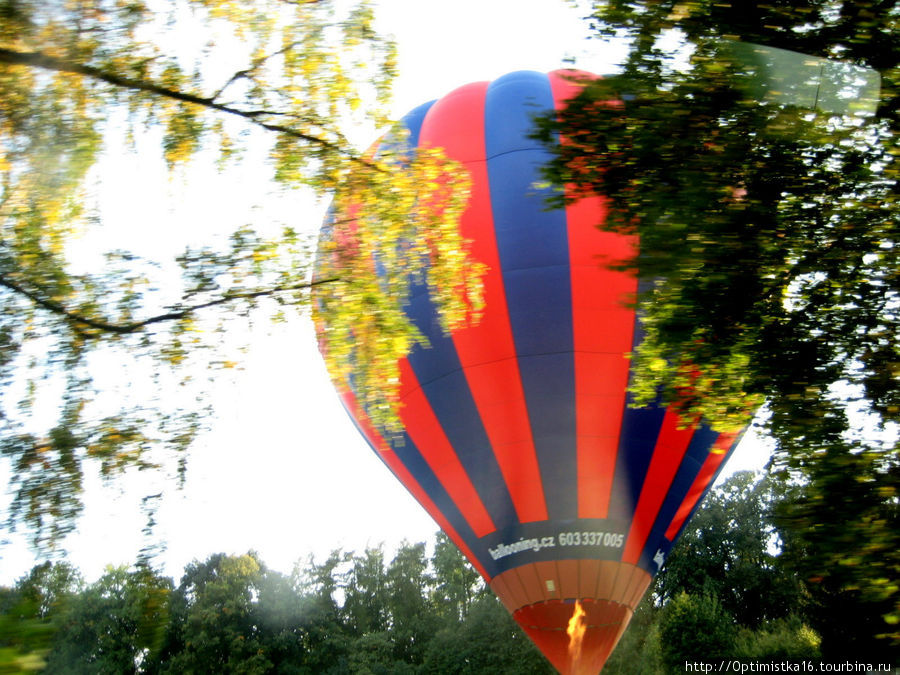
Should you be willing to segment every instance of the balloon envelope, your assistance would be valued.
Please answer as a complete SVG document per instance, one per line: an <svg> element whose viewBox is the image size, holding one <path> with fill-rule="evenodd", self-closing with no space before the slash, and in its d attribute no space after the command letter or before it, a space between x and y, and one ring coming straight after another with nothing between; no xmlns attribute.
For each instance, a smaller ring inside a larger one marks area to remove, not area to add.
<svg viewBox="0 0 900 675"><path fill-rule="evenodd" d="M415 286L406 313L430 342L429 348L416 348L401 362L402 434L381 434L358 407L348 382L336 382L347 408L377 454L464 553L533 641L560 672L598 672L617 642L656 572L736 443L736 434L718 434L706 426L684 427L675 412L654 406L638 409L628 406L629 354L638 340L636 312L625 304L638 288L636 278L607 266L632 254L636 240L596 229L606 212L601 198L584 199L564 209L547 210L539 167L549 159L546 148L530 137L534 114L561 108L577 91L566 70L545 74L525 71L460 87L443 98L418 107L404 118L411 147L440 147L469 170L474 185L461 224L463 235L472 241L472 255L487 265L484 315L479 323L444 335L425 286ZM583 608L586 629L577 654L566 629L578 600ZM328 333L319 336L327 350Z"/></svg>

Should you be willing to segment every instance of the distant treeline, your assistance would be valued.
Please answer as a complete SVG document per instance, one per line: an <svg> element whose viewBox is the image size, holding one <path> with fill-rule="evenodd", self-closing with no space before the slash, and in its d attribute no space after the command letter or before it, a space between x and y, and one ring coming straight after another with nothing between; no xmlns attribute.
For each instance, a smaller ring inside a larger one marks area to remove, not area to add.
<svg viewBox="0 0 900 675"><path fill-rule="evenodd" d="M95 583L85 584L77 570L62 562L40 564L11 588L0 588L0 672L95 673L284 673L288 674L487 673L537 674L554 672L446 537L438 534L429 558L424 543L402 545L389 561L382 546L355 553L335 552L322 563L311 559L288 574L269 569L254 552L239 556L217 554L188 566L178 586L144 562L131 568L111 568ZM897 663L897 647L878 637L884 625L878 606L847 591L834 592L802 574L788 533L777 528L777 511L788 491L769 480L740 472L712 492L670 558L605 669L604 675L683 673L685 661L712 661L719 658L777 661L781 659Z"/></svg>

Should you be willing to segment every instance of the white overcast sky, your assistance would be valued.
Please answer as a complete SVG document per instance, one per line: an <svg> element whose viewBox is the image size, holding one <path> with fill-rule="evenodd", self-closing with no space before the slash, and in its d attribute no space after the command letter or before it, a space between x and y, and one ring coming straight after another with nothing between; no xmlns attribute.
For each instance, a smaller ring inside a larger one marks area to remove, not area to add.
<svg viewBox="0 0 900 675"><path fill-rule="evenodd" d="M215 552L240 553L253 549L272 567L288 573L295 562L311 553L320 558L336 547L357 551L382 542L391 549L405 538L411 541L431 540L437 527L366 446L339 404L319 359L308 323L299 319L273 332L260 325L243 371L221 379L216 391L218 418L214 429L200 440L190 455L186 485L182 492L169 488L159 514L158 532L167 542L164 570L178 581L184 564ZM562 0L383 0L379 4L381 25L396 36L400 48L399 75L395 90L395 117L466 82L492 79L519 68L546 71L565 66L566 57L575 57L577 66L596 73L611 72L622 51L586 36L590 33L580 11ZM266 184L253 172L210 179L209 183L137 185L128 178L146 167L147 157L117 156L123 170L104 174L102 189L111 197L104 218L130 223L126 244L138 252L201 220L226 219L246 210L248 220L258 219L270 207ZM107 564L131 564L141 546L139 496L150 488L140 473L112 487L90 480L86 511L77 534L67 541L67 559L94 580ZM12 582L34 563L21 539L0 549L0 584ZM759 443L745 443L729 468L759 468L765 460ZM321 207L297 199L286 206L295 209L298 228L321 220Z"/></svg>

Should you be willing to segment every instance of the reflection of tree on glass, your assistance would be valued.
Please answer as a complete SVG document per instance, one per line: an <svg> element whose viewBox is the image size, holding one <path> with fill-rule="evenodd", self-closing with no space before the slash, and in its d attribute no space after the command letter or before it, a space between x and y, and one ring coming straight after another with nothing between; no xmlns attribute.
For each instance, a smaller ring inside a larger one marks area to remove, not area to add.
<svg viewBox="0 0 900 675"><path fill-rule="evenodd" d="M880 87L880 76L876 70L844 62L814 57L796 52L742 42L722 41L721 54L725 62L732 61L736 67L735 78L747 98L754 101L796 106L829 114L870 116L874 114L879 103Z"/></svg>

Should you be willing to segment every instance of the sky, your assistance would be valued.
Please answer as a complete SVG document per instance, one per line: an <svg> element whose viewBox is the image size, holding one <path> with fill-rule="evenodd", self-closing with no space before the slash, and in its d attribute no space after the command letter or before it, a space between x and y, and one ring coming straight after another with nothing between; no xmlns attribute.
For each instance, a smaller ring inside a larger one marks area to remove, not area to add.
<svg viewBox="0 0 900 675"><path fill-rule="evenodd" d="M321 561L333 548L356 551L382 543L390 550L403 541L431 541L438 527L366 446L338 401L317 351L309 321L298 317L279 327L255 326L243 370L230 371L216 383L214 427L191 450L184 490L167 489L160 504L156 533L167 545L161 557L165 572L178 580L185 564L217 552L240 554L254 549L270 567L286 572L311 554ZM466 82L490 80L515 69L547 71L567 66L566 58L576 58L576 66L597 73L613 72L622 47L588 39L589 29L581 11L563 0L384 0L378 4L381 27L396 36L400 52L393 113L397 118L421 103L443 95ZM131 223L128 235L119 243L117 232L104 232L104 242L144 251L160 246L193 223L246 219L249 223L274 212L306 229L321 222L324 205L306 197L275 195L260 173L246 169L187 183L162 179L157 182L134 181L154 160L144 155L116 155L117 170L101 172L105 221ZM67 557L90 580L97 578L107 564L129 565L142 547L140 497L157 488L141 473L109 485L88 479L86 509L77 533L66 541ZM12 583L35 562L20 537L0 551L0 584ZM728 470L761 468L767 455L764 442L748 437L732 458Z"/></svg>

